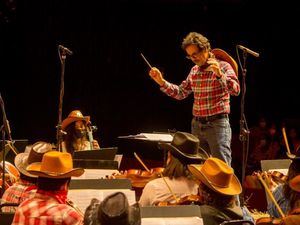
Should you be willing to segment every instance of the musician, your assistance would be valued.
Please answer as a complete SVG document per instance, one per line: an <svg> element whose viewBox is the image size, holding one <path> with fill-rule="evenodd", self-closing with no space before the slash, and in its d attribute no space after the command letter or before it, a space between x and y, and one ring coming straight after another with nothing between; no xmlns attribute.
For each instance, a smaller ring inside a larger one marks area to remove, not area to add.
<svg viewBox="0 0 300 225"><path fill-rule="evenodd" d="M201 215L203 219L203 223L206 225L218 225L225 221L247 219L253 221L250 215L248 215L247 211L240 207L236 205L236 196L242 192L242 188L240 183L238 179L235 175L232 168L223 161L217 158L210 157L202 164L193 164L188 166L189 171L199 180L199 195L203 197L202 205L200 205Z"/></svg>
<svg viewBox="0 0 300 225"><path fill-rule="evenodd" d="M93 198L90 204L87 208L84 215L84 225L141 225L141 217L139 204L137 203L130 205L126 196L123 192L116 192L104 198L102 202L97 199Z"/></svg>
<svg viewBox="0 0 300 225"><path fill-rule="evenodd" d="M38 177L37 186L37 191L33 198L23 201L16 210L12 225L31 225L54 224L75 225L83 223L83 214L68 204L67 198L68 188L70 178L74 176L76 177L80 176L84 173L84 169L80 168L73 168L72 154L55 151L51 151L43 154L42 162L32 163L26 168L29 173Z"/></svg>
<svg viewBox="0 0 300 225"><path fill-rule="evenodd" d="M47 152L52 151L52 145L49 143L39 141L30 146L27 146L25 152L17 154L15 158L14 163L16 167L20 173L20 179L15 183L7 189L5 191L2 197L2 203L14 203L19 204L23 201L35 195L37 187L36 186L37 176L33 175L26 171L26 167L31 163L36 162L41 162L43 155ZM4 212L15 212L16 207L8 206L10 207L3 207L2 210Z"/></svg>
<svg viewBox="0 0 300 225"><path fill-rule="evenodd" d="M151 206L156 205L161 202L177 202L173 197L179 198L184 197L191 194L196 195L198 191L198 185L193 179L190 173L187 168L187 165L191 163L200 163L205 160L205 156L200 154L198 151L199 147L199 139L195 136L189 133L183 132L176 132L171 143L160 143L160 148L167 151L167 158L166 167L163 172L164 178L158 178L148 182L144 188L141 196L139 202L141 206Z"/></svg>
<svg viewBox="0 0 300 225"><path fill-rule="evenodd" d="M300 152L299 152L296 159L292 160L292 162L289 167L287 176L288 176L287 180L288 181L283 184L277 184L277 183L273 181L272 177L268 176L269 177L263 176L264 179L266 179L266 183L272 192L276 201L282 210L284 214L288 213L290 209L290 204L294 204L293 203L295 196L298 196L298 193L291 189L288 183L289 181L295 177L295 176L300 175ZM274 217L279 218L281 217L274 203L269 199L269 198L267 194L267 199L268 205L267 209L269 214Z"/></svg>
<svg viewBox="0 0 300 225"><path fill-rule="evenodd" d="M194 96L193 109L193 115L191 133L198 137L202 148L211 152L212 156L219 158L231 165L232 156L231 155L231 130L229 118L230 108L230 95L238 96L240 90L239 81L237 75L238 68L236 63L233 58L224 51L220 49L218 51L222 57L217 57L216 53L216 49L212 49L209 41L206 37L199 33L191 32L182 40L182 47L188 58L195 64L191 69L189 75L182 81L180 85L176 85L167 81L164 76L158 68L152 67L149 73L150 77L160 86L160 90L169 96L178 100L186 99L192 92Z"/></svg>
<svg viewBox="0 0 300 225"><path fill-rule="evenodd" d="M98 141L93 139L91 136L92 134L89 125L90 125L90 116L83 116L83 115L80 110L73 110L73 111L69 113L68 117L62 121L62 130L66 132L64 136L64 140L62 144L62 147L63 151L66 151L72 154L73 154L74 151L78 151L96 149L100 149L100 147Z"/></svg>
<svg viewBox="0 0 300 225"><path fill-rule="evenodd" d="M289 186L294 192L290 199L290 206L291 210L289 211L288 215L283 218L282 219L281 225L296 225L300 224L300 175L298 175L289 181Z"/></svg>

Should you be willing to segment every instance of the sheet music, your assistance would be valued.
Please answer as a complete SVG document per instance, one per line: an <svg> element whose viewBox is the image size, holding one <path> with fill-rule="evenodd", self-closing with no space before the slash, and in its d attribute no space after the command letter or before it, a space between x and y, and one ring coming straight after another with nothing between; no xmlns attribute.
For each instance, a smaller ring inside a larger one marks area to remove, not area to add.
<svg viewBox="0 0 300 225"><path fill-rule="evenodd" d="M154 141L171 142L173 140L173 136L170 134L163 133L165 134L159 133L141 133L139 134L143 136L148 140Z"/></svg>
<svg viewBox="0 0 300 225"><path fill-rule="evenodd" d="M273 172L276 171L282 173L283 175L287 175L288 173L288 169L270 169L269 172Z"/></svg>
<svg viewBox="0 0 300 225"><path fill-rule="evenodd" d="M202 218L196 217L168 217L164 218L160 217L156 218L152 217L154 218L142 218L142 225L203 225L203 221Z"/></svg>
<svg viewBox="0 0 300 225"><path fill-rule="evenodd" d="M71 178L75 180L78 179L97 179L106 178L106 176L109 176L113 174L114 173L119 173L119 171L118 170L104 169L85 169L85 172L79 177L73 177Z"/></svg>
<svg viewBox="0 0 300 225"><path fill-rule="evenodd" d="M73 189L69 189L68 192L68 199L75 203L76 206L80 208L82 212L85 212L86 208L88 207L90 203L92 198L96 198L101 201L107 196L116 192L123 192L126 196L130 205L136 203L135 192L135 191L127 189L107 189L103 190L95 189Z"/></svg>

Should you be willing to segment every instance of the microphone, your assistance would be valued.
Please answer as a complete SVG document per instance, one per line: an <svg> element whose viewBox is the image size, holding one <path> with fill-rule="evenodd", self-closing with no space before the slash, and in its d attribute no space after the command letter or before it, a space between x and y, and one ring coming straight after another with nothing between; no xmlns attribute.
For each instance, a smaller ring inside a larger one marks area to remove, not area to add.
<svg viewBox="0 0 300 225"><path fill-rule="evenodd" d="M247 48L241 45L237 45L238 48L244 51L245 51L250 54L254 56L255 57L259 57L259 53L258 53Z"/></svg>
<svg viewBox="0 0 300 225"><path fill-rule="evenodd" d="M59 50L60 50L67 53L68 55L72 55L74 53L72 51L65 47L61 45L58 46Z"/></svg>

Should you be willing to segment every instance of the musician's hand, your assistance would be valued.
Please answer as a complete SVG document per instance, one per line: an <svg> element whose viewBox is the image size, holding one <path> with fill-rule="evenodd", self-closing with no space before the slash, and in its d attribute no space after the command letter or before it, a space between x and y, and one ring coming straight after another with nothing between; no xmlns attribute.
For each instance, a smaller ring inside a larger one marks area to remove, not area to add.
<svg viewBox="0 0 300 225"><path fill-rule="evenodd" d="M97 140L93 140L92 145L93 145L93 149L96 149L94 150L99 149L100 149L100 146Z"/></svg>
<svg viewBox="0 0 300 225"><path fill-rule="evenodd" d="M265 170L261 175L263 180L264 180L270 191L274 191L275 189L278 185L272 178L270 174L268 174Z"/></svg>
<svg viewBox="0 0 300 225"><path fill-rule="evenodd" d="M149 75L155 82L161 86L163 86L165 82L165 81L162 74L158 68L154 67L153 66L149 72Z"/></svg>
<svg viewBox="0 0 300 225"><path fill-rule="evenodd" d="M219 79L220 78L223 76L223 75L220 68L219 62L214 58L208 58L207 62L205 62L209 65L206 69L206 70L211 71L213 71Z"/></svg>

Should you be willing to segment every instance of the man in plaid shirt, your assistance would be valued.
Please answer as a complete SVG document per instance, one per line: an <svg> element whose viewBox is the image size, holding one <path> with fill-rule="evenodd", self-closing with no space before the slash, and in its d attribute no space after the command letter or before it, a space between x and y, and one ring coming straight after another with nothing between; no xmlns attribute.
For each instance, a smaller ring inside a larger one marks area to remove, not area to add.
<svg viewBox="0 0 300 225"><path fill-rule="evenodd" d="M214 49L212 50L208 39L199 33L191 32L184 39L182 43L182 48L186 53L188 58L195 64L187 77L180 85L173 84L165 80L161 72L156 67L152 67L148 74L154 81L160 85L160 90L169 96L178 100L181 100L193 93L194 97L192 126L191 133L198 137L200 141L202 149L209 151L212 156L221 159L231 166L231 129L228 115L230 112L230 95L238 95L240 91L239 81L237 76L238 68L236 63L233 58L224 51L220 49Z"/></svg>
<svg viewBox="0 0 300 225"><path fill-rule="evenodd" d="M31 163L36 162L41 162L44 153L52 150L51 144L44 142L39 141L30 146L27 147L24 153L17 154L15 158L14 163L16 167L20 173L20 179L15 183L7 189L5 191L2 197L1 203L14 203L18 205L23 201L34 196L37 188L36 186L37 176L31 174L26 171L26 167ZM15 212L16 208L12 206L2 207L2 212Z"/></svg>
<svg viewBox="0 0 300 225"><path fill-rule="evenodd" d="M83 213L72 206L67 199L68 187L71 176L80 176L84 173L84 169L80 168L73 168L73 162L70 154L56 151L51 151L44 154L42 162L30 164L27 168L27 171L32 174L38 176L37 184L38 188L35 196L22 202L17 209L13 221L12 225L57 225L61 224L66 225L79 225L83 223Z"/></svg>

